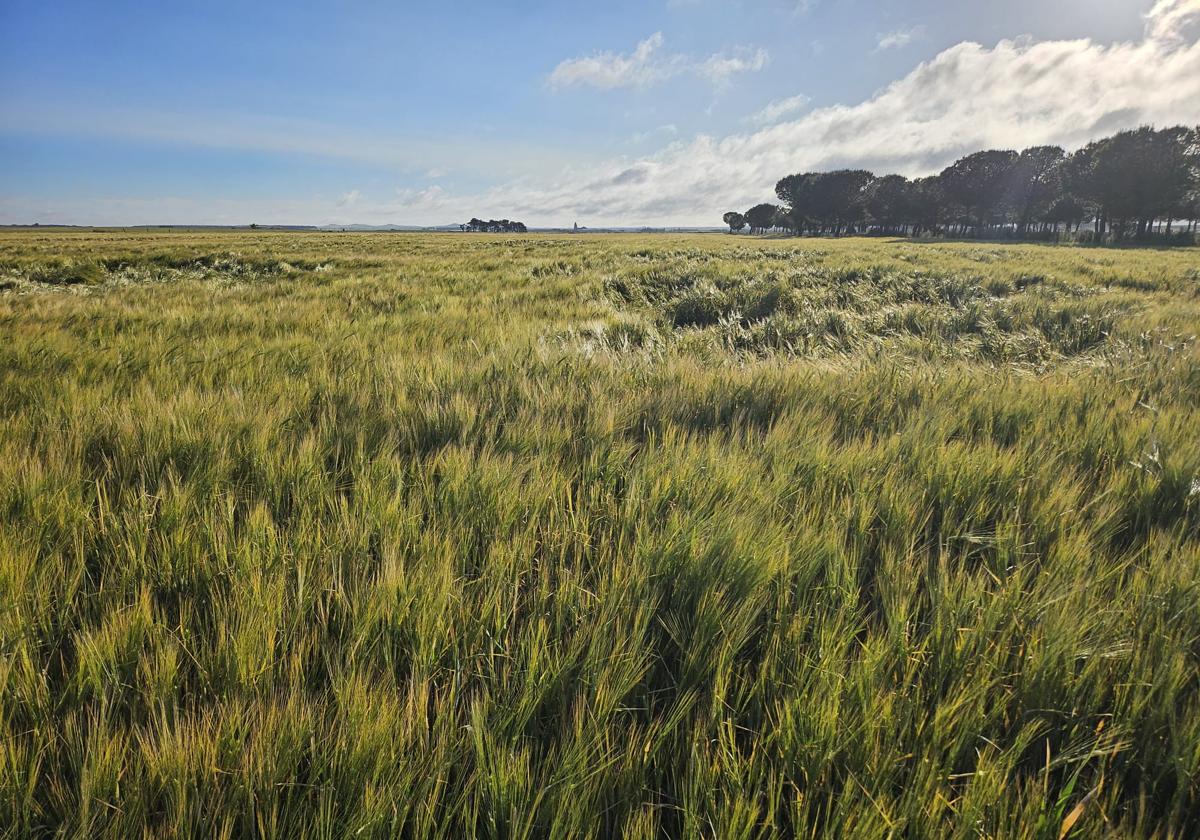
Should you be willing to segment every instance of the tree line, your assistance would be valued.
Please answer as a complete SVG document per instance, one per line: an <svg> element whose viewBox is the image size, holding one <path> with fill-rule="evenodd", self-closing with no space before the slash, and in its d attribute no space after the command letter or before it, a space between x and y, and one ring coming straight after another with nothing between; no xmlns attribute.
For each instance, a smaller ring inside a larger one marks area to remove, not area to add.
<svg viewBox="0 0 1200 840"><path fill-rule="evenodd" d="M1068 234L1095 241L1145 240L1155 237L1195 237L1200 210L1200 129L1180 126L1157 130L1147 127L1116 133L1069 154L1057 146L1036 146L1023 151L987 150L965 156L934 176L912 179L896 174L879 176L861 169L786 175L774 189L781 205L762 203L744 212L727 212L723 219L733 233L749 228L752 233L779 231L812 235L876 234L907 236L1053 238Z"/></svg>
<svg viewBox="0 0 1200 840"><path fill-rule="evenodd" d="M506 219L485 221L473 217L468 223L458 225L463 232L510 233L527 233L527 228L524 223Z"/></svg>

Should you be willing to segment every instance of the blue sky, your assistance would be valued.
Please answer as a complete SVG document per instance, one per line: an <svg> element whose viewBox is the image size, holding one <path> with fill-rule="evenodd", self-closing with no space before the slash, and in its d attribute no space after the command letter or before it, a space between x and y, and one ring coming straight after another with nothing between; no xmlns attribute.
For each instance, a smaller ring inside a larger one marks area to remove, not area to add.
<svg viewBox="0 0 1200 840"><path fill-rule="evenodd" d="M1015 0L1008 2L905 0L652 0L598 3L534 2L432 4L364 2L0 2L0 222L111 224L164 223L447 223L474 215L518 218L536 224L715 224L723 211L770 197L775 179L789 172L849 164L919 175L984 145L1079 144L1093 136L1137 123L1200 122L1200 0Z"/></svg>

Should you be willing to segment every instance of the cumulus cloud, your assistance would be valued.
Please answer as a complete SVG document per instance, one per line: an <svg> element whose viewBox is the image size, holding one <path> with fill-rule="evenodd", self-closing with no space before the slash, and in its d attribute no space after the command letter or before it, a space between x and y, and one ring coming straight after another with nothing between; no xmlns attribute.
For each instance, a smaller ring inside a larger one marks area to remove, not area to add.
<svg viewBox="0 0 1200 840"><path fill-rule="evenodd" d="M592 55L565 60L554 69L547 79L547 85L553 89L584 86L605 90L629 87L644 87L679 75L690 74L704 78L719 87L725 86L737 74L761 71L769 61L767 50L740 48L730 53L717 53L701 59L695 59L683 54L662 52L666 40L660 31L637 44L631 53L598 52Z"/></svg>
<svg viewBox="0 0 1200 840"><path fill-rule="evenodd" d="M1200 35L1200 0L1158 0L1147 15L1146 38L1165 42L1176 42L1195 41Z"/></svg>

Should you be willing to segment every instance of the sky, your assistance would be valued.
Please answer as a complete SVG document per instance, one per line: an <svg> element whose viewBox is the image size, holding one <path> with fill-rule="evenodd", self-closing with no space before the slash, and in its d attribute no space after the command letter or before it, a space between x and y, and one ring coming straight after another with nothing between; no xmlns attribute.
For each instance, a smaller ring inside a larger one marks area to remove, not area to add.
<svg viewBox="0 0 1200 840"><path fill-rule="evenodd" d="M516 219L534 226L718 226L722 213L772 199L774 183L787 173L851 166L915 176L933 173L970 151L1054 143L1070 149L1120 129L1142 125L1200 124L1200 0L701 0L511 1L438 3L287 0L172 2L0 0L0 224L448 224L478 217Z"/></svg>

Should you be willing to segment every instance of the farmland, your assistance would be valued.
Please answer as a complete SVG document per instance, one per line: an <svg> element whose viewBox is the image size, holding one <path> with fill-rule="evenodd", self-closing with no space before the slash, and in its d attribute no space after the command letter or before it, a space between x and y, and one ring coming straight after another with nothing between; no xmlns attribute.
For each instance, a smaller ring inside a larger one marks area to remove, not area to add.
<svg viewBox="0 0 1200 840"><path fill-rule="evenodd" d="M22 837L802 837L1189 838L1200 829L1200 250L876 239L758 239L741 236L546 236L41 230L0 232L0 832Z"/></svg>

